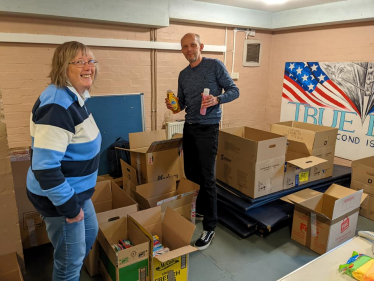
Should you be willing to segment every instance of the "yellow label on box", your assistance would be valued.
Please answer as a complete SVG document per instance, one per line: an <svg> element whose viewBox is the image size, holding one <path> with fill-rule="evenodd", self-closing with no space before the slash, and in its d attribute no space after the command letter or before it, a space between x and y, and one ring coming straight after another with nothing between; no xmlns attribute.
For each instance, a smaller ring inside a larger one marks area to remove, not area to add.
<svg viewBox="0 0 374 281"><path fill-rule="evenodd" d="M183 255L177 258L169 260L163 263L154 258L153 259L153 281L166 281L170 280L181 281L188 281L188 255ZM173 280L172 276L175 278Z"/></svg>
<svg viewBox="0 0 374 281"><path fill-rule="evenodd" d="M305 172L303 172L299 174L299 181L302 182L308 181L309 177L309 171Z"/></svg>

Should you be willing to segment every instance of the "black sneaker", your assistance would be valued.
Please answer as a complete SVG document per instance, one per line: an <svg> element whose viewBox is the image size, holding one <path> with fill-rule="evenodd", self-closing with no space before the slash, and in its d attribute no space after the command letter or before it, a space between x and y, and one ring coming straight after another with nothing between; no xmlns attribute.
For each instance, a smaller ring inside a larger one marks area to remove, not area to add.
<svg viewBox="0 0 374 281"><path fill-rule="evenodd" d="M194 246L200 250L204 250L209 247L215 235L215 232L213 231L206 231L204 230L201 235L199 239L196 241Z"/></svg>
<svg viewBox="0 0 374 281"><path fill-rule="evenodd" d="M204 219L204 215L203 215L199 213L195 213L195 219L198 220L203 220Z"/></svg>

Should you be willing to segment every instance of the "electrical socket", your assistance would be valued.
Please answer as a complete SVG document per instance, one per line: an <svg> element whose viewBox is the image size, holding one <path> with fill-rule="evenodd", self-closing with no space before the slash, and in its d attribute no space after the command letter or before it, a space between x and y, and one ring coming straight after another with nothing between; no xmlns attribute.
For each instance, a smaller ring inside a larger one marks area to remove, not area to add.
<svg viewBox="0 0 374 281"><path fill-rule="evenodd" d="M231 78L234 80L238 80L239 78L239 73L238 72L234 72L230 74Z"/></svg>

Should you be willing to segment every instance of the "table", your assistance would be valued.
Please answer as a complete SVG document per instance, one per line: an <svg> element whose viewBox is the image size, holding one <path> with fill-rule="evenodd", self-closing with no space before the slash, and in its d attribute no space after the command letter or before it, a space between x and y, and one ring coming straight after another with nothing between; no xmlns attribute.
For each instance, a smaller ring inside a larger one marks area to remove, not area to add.
<svg viewBox="0 0 374 281"><path fill-rule="evenodd" d="M354 279L347 275L338 272L338 268L340 264L345 264L351 255L353 251L373 257L374 255L372 251L372 243L366 239L356 236L338 247L328 252L280 279L277 281L316 281L314 280L323 281L338 281L342 280L347 281L354 281Z"/></svg>

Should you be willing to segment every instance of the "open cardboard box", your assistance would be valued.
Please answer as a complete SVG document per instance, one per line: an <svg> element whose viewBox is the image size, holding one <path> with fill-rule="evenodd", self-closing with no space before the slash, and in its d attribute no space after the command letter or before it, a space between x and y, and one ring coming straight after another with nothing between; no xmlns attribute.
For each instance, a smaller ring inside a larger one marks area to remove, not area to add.
<svg viewBox="0 0 374 281"><path fill-rule="evenodd" d="M327 160L313 156L311 156L309 151L307 148L305 143L288 140L285 168L284 183L284 189L286 189L301 185L315 180L323 178L323 169L322 164L328 161Z"/></svg>
<svg viewBox="0 0 374 281"><path fill-rule="evenodd" d="M237 127L235 128L230 128L219 131L219 139L217 159L217 179L240 191L244 194L253 198L257 198L266 195L283 190L284 168L287 140L284 136L260 130L247 127Z"/></svg>
<svg viewBox="0 0 374 281"><path fill-rule="evenodd" d="M364 193L368 194L368 196L362 204L360 211L360 215L361 215L371 220L374 220L374 156L353 161L351 165L352 167L351 188L355 190L360 190L362 189Z"/></svg>
<svg viewBox="0 0 374 281"><path fill-rule="evenodd" d="M98 181L95 186L95 191L91 199L93 203L99 225L103 223L127 216L127 215L138 211L138 204L112 180L104 180L102 181ZM98 241L96 240L89 254L84 260L84 264L90 276L94 276L100 273L100 265L99 258Z"/></svg>
<svg viewBox="0 0 374 281"><path fill-rule="evenodd" d="M136 170L121 159L121 165L122 169L124 190L133 197L139 205L141 209L148 209L157 206L161 206L162 213L165 213L167 207L170 207L187 219L194 223L195 223L195 217L196 201L200 186L184 178L181 178L177 187L176 178L173 177L145 184L141 185L136 185Z"/></svg>
<svg viewBox="0 0 374 281"><path fill-rule="evenodd" d="M176 281L188 281L188 267L189 265L188 254L198 250L190 244L195 229L195 225L170 208L167 209L163 218L160 206L148 209L129 215L129 220L136 224L149 239L150 241L150 266L151 272L150 276L152 281L159 280L164 280L165 276L173 275ZM162 245L169 248L170 252L161 255L153 258L153 248L154 240L153 235L157 235L159 238Z"/></svg>
<svg viewBox="0 0 374 281"><path fill-rule="evenodd" d="M123 149L130 151L131 165L136 169L138 177L137 183L142 184L163 179L170 177L174 177L178 180L184 176L184 172L182 148L182 138L166 140L166 134L165 130L158 130L154 131L150 131L137 133L130 133L129 136L130 149ZM119 150L123 148L115 148Z"/></svg>
<svg viewBox="0 0 374 281"><path fill-rule="evenodd" d="M127 217L124 217L113 221L104 223L100 225L98 234L101 274L105 281L149 281L149 239L133 222L129 221ZM133 247L116 252L110 245L117 244L120 239L130 240Z"/></svg>
<svg viewBox="0 0 374 281"><path fill-rule="evenodd" d="M276 123L271 125L271 132L279 134L286 136L288 140L291 140L304 143L309 151L310 155L327 160L324 164L320 164L324 171L323 178L328 177L332 175L335 152L335 148L338 129L325 126L321 126L312 124L294 121L287 121Z"/></svg>
<svg viewBox="0 0 374 281"><path fill-rule="evenodd" d="M18 261L16 252L0 256L0 280L3 281L22 281L24 280L22 276L22 275Z"/></svg>
<svg viewBox="0 0 374 281"><path fill-rule="evenodd" d="M303 245L320 254L325 253L355 236L359 209L361 202L366 198L366 194L361 191L355 191L333 183L324 194L310 189L306 189L287 196L281 199L294 203L295 207L293 221L291 239Z"/></svg>

